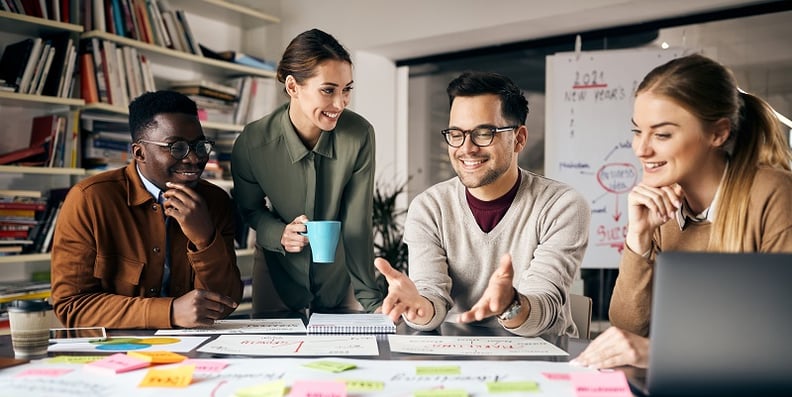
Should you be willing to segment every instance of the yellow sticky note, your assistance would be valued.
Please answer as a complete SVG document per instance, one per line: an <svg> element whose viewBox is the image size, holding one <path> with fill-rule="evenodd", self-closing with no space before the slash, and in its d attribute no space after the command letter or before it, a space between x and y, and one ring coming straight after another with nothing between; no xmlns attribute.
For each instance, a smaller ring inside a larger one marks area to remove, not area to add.
<svg viewBox="0 0 792 397"><path fill-rule="evenodd" d="M99 360L104 358L107 356L70 356L64 355L50 358L46 360L48 363L69 364L84 364Z"/></svg>
<svg viewBox="0 0 792 397"><path fill-rule="evenodd" d="M539 392L539 387L537 383L533 381L502 381L500 382L488 382L486 383L489 393L501 393L524 392Z"/></svg>
<svg viewBox="0 0 792 397"><path fill-rule="evenodd" d="M318 361L310 362L303 365L306 367L320 370L330 372L337 373L345 371L356 368L355 364L333 361L325 360Z"/></svg>
<svg viewBox="0 0 792 397"><path fill-rule="evenodd" d="M126 353L129 356L141 359L149 362L153 364L162 364L177 363L185 360L187 357L179 354L168 351L130 351Z"/></svg>
<svg viewBox="0 0 792 397"><path fill-rule="evenodd" d="M384 382L380 381L369 380L353 379L339 379L339 381L344 382L346 385L348 392L364 392L379 391L383 390L385 386Z"/></svg>
<svg viewBox="0 0 792 397"><path fill-rule="evenodd" d="M190 385L195 367L192 365L181 365L176 367L165 369L150 369L145 376L139 385L139 387L159 387L182 388L186 387Z"/></svg>
<svg viewBox="0 0 792 397"><path fill-rule="evenodd" d="M459 366L453 365L447 365L443 366L424 366L416 367L416 375L457 375L461 374L461 370Z"/></svg>
<svg viewBox="0 0 792 397"><path fill-rule="evenodd" d="M239 389L234 392L234 397L280 397L284 396L286 387L283 380L276 380L278 381L269 382L264 384L247 387Z"/></svg>
<svg viewBox="0 0 792 397"><path fill-rule="evenodd" d="M433 389L431 390L416 391L413 395L413 397L469 397L467 391L460 389Z"/></svg>

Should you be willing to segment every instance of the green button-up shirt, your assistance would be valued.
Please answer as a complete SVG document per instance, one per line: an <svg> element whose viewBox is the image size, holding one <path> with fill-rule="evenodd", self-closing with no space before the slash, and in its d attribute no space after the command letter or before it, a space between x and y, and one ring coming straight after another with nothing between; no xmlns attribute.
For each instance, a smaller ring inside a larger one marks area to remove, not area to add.
<svg viewBox="0 0 792 397"><path fill-rule="evenodd" d="M257 244L263 248L274 284L284 302L291 308L296 310L311 306L315 309L332 309L344 303L351 282L356 297L366 310L372 311L382 303L383 295L375 280L373 262L372 208L373 202L374 150L374 129L364 118L347 109L342 113L334 130L322 133L313 150L307 150L290 121L287 104L263 118L247 125L236 141L232 153L231 168L234 181L234 197L245 219L257 232ZM287 253L281 245L281 238L286 225L304 213L310 220L338 220L342 222L342 235L339 242L334 264L313 264L308 248L298 253Z"/></svg>

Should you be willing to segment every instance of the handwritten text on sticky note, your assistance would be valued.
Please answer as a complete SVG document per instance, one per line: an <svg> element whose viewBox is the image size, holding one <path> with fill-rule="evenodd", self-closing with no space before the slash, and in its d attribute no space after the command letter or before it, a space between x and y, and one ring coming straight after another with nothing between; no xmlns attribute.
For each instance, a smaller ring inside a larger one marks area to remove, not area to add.
<svg viewBox="0 0 792 397"><path fill-rule="evenodd" d="M191 383L194 370L195 367L191 365L179 365L179 366L166 369L150 369L145 376L139 385L141 387L161 387L182 388L187 387Z"/></svg>

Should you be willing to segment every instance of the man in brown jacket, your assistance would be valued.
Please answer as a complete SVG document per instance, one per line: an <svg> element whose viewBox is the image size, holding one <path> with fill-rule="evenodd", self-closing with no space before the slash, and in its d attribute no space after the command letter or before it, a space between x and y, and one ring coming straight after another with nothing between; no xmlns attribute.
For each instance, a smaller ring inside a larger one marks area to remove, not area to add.
<svg viewBox="0 0 792 397"><path fill-rule="evenodd" d="M142 94L129 105L129 125L132 137L133 160L128 166L86 178L71 188L62 206L56 226L52 252L52 298L56 314L66 327L100 326L111 328L150 328L193 327L209 325L232 312L241 298L242 286L234 249L233 205L225 191L200 179L213 145L204 135L198 117L195 103L184 95L167 91Z"/></svg>

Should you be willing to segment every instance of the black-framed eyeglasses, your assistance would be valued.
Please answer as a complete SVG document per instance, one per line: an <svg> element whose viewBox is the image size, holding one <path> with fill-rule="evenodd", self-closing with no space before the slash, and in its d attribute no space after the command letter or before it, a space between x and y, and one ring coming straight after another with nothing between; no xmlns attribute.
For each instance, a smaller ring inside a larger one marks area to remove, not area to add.
<svg viewBox="0 0 792 397"><path fill-rule="evenodd" d="M473 144L479 147L486 147L492 144L493 141L496 134L517 129L520 126L506 126L504 127L479 127L469 130L464 130L453 128L445 129L441 131L448 145L455 148L461 147L464 143L467 135L470 135Z"/></svg>
<svg viewBox="0 0 792 397"><path fill-rule="evenodd" d="M143 139L139 139L138 142L147 143L163 147L167 147L171 155L174 159L181 160L188 156L191 149L198 157L203 158L207 157L214 147L215 141L204 139L196 141L192 143L182 140L171 142L154 141Z"/></svg>

